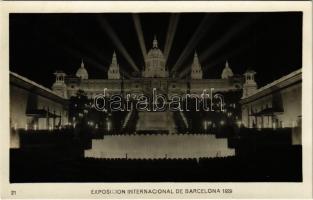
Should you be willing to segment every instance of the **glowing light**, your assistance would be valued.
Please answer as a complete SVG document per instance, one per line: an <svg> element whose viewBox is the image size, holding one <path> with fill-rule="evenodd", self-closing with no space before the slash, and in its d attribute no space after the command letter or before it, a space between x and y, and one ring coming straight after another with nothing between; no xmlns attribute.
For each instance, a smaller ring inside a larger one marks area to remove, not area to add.
<svg viewBox="0 0 313 200"><path fill-rule="evenodd" d="M133 19L135 28L139 42L139 43L143 57L144 57L144 60L146 60L146 56L147 52L144 40L140 18L138 14L134 14L132 15Z"/></svg>
<svg viewBox="0 0 313 200"><path fill-rule="evenodd" d="M273 123L273 129L276 129L277 127L276 123L274 121Z"/></svg>
<svg viewBox="0 0 313 200"><path fill-rule="evenodd" d="M227 52L225 53L221 56L213 60L205 66L202 68L204 73L212 67L215 66L220 63L225 61L227 59L236 55L240 53L246 49L248 49L250 46L246 43L241 45L237 48L233 49L229 52L227 54ZM184 74L182 72L182 76L186 75L186 71Z"/></svg>
<svg viewBox="0 0 313 200"><path fill-rule="evenodd" d="M220 125L224 125L225 123L225 121L221 120L220 123Z"/></svg>
<svg viewBox="0 0 313 200"><path fill-rule="evenodd" d="M110 131L111 129L111 122L109 121L107 121L107 131Z"/></svg>
<svg viewBox="0 0 313 200"><path fill-rule="evenodd" d="M115 32L111 26L106 20L106 19L99 17L99 21L102 28L107 34L115 45L116 47L121 53L134 70L138 72L140 71L139 69L122 43Z"/></svg>
<svg viewBox="0 0 313 200"><path fill-rule="evenodd" d="M233 49L229 52L226 52L222 54L224 55L217 57L219 58L213 59L212 60L212 61L208 63L204 66L202 66L203 73L207 72L207 70L208 70L214 66L215 66L223 62L227 59L236 55L241 52L250 47L247 42L243 44L239 45L239 47ZM178 75L181 79L182 78L186 77L191 70L191 68L189 67L187 67ZM201 60L207 60L207 55L206 58L202 57L201 56Z"/></svg>
<svg viewBox="0 0 313 200"><path fill-rule="evenodd" d="M25 130L28 130L28 124L25 124Z"/></svg>
<svg viewBox="0 0 313 200"><path fill-rule="evenodd" d="M34 130L37 130L37 125L35 123L34 128Z"/></svg>
<svg viewBox="0 0 313 200"><path fill-rule="evenodd" d="M242 121L238 120L237 122L237 126L240 127L242 126Z"/></svg>
<svg viewBox="0 0 313 200"><path fill-rule="evenodd" d="M171 49L175 34L176 34L177 27L179 20L180 15L175 13L176 14L171 14L171 15L167 32L165 45L164 52L165 62L167 62L167 59L169 55Z"/></svg>
<svg viewBox="0 0 313 200"><path fill-rule="evenodd" d="M91 52L92 55L96 55L98 59L102 60L101 61L100 63L93 59L86 57L83 59L85 60L92 64L95 67L101 70L106 72L107 71L105 66L101 63L103 63L103 60L108 63L112 62L103 56L104 55L98 52L100 51L96 51L88 46L89 45L84 45L84 49L90 50L88 51ZM81 55L85 53L84 52L78 51L75 49L63 43L61 43L53 37L49 37L49 38L52 42L57 44L62 47L63 51L64 50L75 57L80 60L81 59ZM131 77L125 70L121 69L120 70L124 76L129 78L130 77ZM70 34L70 38L75 38L75 34L71 34L73 32L72 31L68 31L67 34ZM79 40L75 40L79 43L81 43L81 41Z"/></svg>
<svg viewBox="0 0 313 200"><path fill-rule="evenodd" d="M210 44L209 48L202 53L200 57L202 59L200 60L205 60L215 52L225 45L231 39L238 34L253 22L256 18L247 17L247 18L234 24L231 29L224 34L221 38L214 43L212 44Z"/></svg>
<svg viewBox="0 0 313 200"><path fill-rule="evenodd" d="M171 74L181 67L184 62L188 56L189 55L195 51L195 48L198 43L201 39L206 33L210 26L214 20L211 20L208 15L205 15L192 37L188 42L185 48L181 54L180 55L177 61L171 70ZM208 20L210 20L211 24L208 23Z"/></svg>
<svg viewBox="0 0 313 200"><path fill-rule="evenodd" d="M78 51L78 50L66 45L67 44L62 43L62 48L79 59L81 59L81 56L83 53L84 55L87 50L89 53L89 55L94 55L95 58L84 57L84 60L93 65L93 67L95 67L99 69L104 72L107 71L107 67L103 65L104 62L109 63L110 63L110 60L104 57L102 52L98 51L97 51L89 45L84 45L84 43L82 43L80 37L79 39L75 33L76 32L70 31L71 30L65 28L66 34L68 34L72 41L76 43L81 43L79 44L83 45L84 52L80 51ZM56 42L60 42L58 41L53 41ZM100 62L96 61L99 60L100 60Z"/></svg>

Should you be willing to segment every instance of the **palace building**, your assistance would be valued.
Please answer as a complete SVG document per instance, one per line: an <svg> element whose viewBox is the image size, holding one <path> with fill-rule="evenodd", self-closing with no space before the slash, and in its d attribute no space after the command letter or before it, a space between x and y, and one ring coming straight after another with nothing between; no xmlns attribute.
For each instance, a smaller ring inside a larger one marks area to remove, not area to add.
<svg viewBox="0 0 313 200"><path fill-rule="evenodd" d="M172 76L169 71L170 67L166 66L166 61L162 51L158 48L158 40L154 38L152 46L145 58L145 64L140 77L126 79L122 76L117 54L113 52L112 61L107 72L107 76L102 79L94 79L89 76L88 68L83 61L74 75L68 75L61 71L55 71L56 80L52 86L52 90L38 86L40 93L35 93L29 90L38 100L41 95L54 101L44 101L39 105L32 106L31 109L25 108L15 111L11 103L11 114L12 124L17 123L17 119L23 121L18 123L30 129L50 129L76 123L76 119L68 115L69 111L68 103L70 98L76 96L79 91L83 91L91 99L100 94L106 89L106 95L111 96L117 94L123 96L127 94L137 94L149 96L155 90L169 99L174 95L194 94L199 97L204 90L208 91L212 89L216 92L243 94L244 97L252 94L258 89L254 79L255 72L248 70L243 76L235 75L227 61L219 79L203 79L203 69L196 52L190 67L190 78L182 79ZM207 114L199 112L189 113L182 111L159 111L155 112L139 111L132 109L118 120L114 118L117 114L110 114L105 118L101 120L108 124L112 123L115 127L119 127L121 132L115 134L124 133L123 137L105 136L109 139L93 139L91 149L85 151L85 157L117 157L122 158L126 156L136 158L161 158L165 156L175 158L198 158L202 156L214 157L235 155L235 150L228 147L227 139L209 135L200 136L195 132L183 137L179 135L185 131L202 131L202 121L206 123L204 130L210 125ZM21 86L31 84L31 81L23 79L11 72L11 96L18 96L14 80L18 78L26 82ZM192 152L188 151L180 152L173 144L182 143L186 146L198 147ZM219 121L211 121L212 125L224 124L224 119L219 118L220 114L215 114ZM152 136L127 136L127 132L133 134L148 132ZM235 113L227 112L228 119L235 118ZM107 125L107 131L118 131ZM146 148L156 148L148 154ZM140 143L148 144L139 150ZM124 147L114 150L114 145ZM159 147L163 145L163 151L159 151ZM130 151L134 149L142 154ZM110 151L110 155L103 154ZM109 141L110 145L105 144ZM209 147L210 152L206 151ZM209 98L213 98L212 94ZM16 128L24 128L20 126Z"/></svg>
<svg viewBox="0 0 313 200"><path fill-rule="evenodd" d="M240 91L245 86L250 90L250 85L244 85L242 76L234 75L227 61L222 72L220 79L204 79L202 67L196 52L194 56L193 62L190 69L191 73L189 79L180 79L170 75L169 68L166 64L166 61L162 51L158 48L158 42L156 38L154 38L152 46L145 59L145 66L140 77L135 77L128 79L122 77L116 53L114 52L112 57L112 61L107 72L107 77L103 77L103 79L92 79L88 73L88 67L82 62L75 75L68 75L61 71L55 72L56 80L52 87L54 92L67 99L73 96L75 96L78 90L83 90L89 98L93 98L98 94L103 93L104 88L107 88L107 95L130 93L135 94L144 94L151 93L153 88L156 88L159 93L165 94L169 97L174 94L185 94L189 93L194 94L201 94L205 88L207 90L213 87L215 91Z"/></svg>
<svg viewBox="0 0 313 200"><path fill-rule="evenodd" d="M219 79L204 79L202 66L196 52L195 52L190 71L190 77L186 79L180 79L171 75L169 71L170 67L166 65L166 61L162 51L158 46L158 40L154 38L152 45L145 58L145 64L140 77L125 79L121 74L116 52L113 52L112 61L107 72L107 76L102 79L93 79L89 77L88 70L83 61L77 71L75 76L67 75L61 71L55 72L56 80L52 87L53 91L66 99L73 97L80 90L84 91L87 95L91 99L98 95L103 94L105 88L106 90L105 95L110 96L118 94L124 96L126 94L151 96L154 89L159 94L165 95L168 99L176 95L181 95L192 94L198 96L209 90L214 89L214 92L236 92L241 93L242 89L250 94L255 88L248 83L243 84L243 76L234 75L227 61ZM159 134L148 136L137 135L136 137L124 135L121 137L107 136L102 139L92 139L92 149L85 151L85 157L114 158L121 158L125 157L134 158L161 158L165 157L174 158L198 158L202 156L213 157L218 155L223 156L235 155L234 149L228 148L227 139L223 138L217 138L211 135L200 136L194 135L179 136L179 121L183 123L182 127L188 128L192 122L188 120L185 112L162 111L158 112L140 111L131 110L123 121L122 130L136 134L136 132L163 133L169 133L170 135L159 135ZM180 143L187 147L193 146L194 152L178 150L174 144ZM133 132L128 129L129 123L135 124ZM249 71L244 76L254 76ZM194 117L201 121L205 119ZM145 144L140 150L140 144ZM128 120L132 118L137 118L137 120ZM117 146L122 148L113 148ZM210 148L210 152L206 151Z"/></svg>

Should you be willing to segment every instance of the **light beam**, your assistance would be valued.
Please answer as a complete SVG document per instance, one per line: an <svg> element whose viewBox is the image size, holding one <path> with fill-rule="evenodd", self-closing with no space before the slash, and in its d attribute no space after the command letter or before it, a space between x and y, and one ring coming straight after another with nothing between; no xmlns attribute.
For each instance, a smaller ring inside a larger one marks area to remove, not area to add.
<svg viewBox="0 0 313 200"><path fill-rule="evenodd" d="M108 57L110 58L104 56L100 51L95 51L92 47L91 49L90 45L85 45L82 47L93 55L95 55L96 59L100 60L100 62L101 62L109 63L110 65L112 57ZM83 44L79 38L77 38L77 37L73 32L69 30L65 30L66 32L72 40L73 42L79 44L77 43Z"/></svg>
<svg viewBox="0 0 313 200"><path fill-rule="evenodd" d="M73 48L68 45L67 45L64 43L60 43L60 41L55 38L57 37L53 37L49 35L48 34L49 39L42 42L44 42L48 41L51 45L54 45L71 55L80 60L82 59L81 55L85 54L83 52ZM107 71L108 67L105 67L105 66L94 59L86 57L86 59L84 56L84 60L90 63L95 67L99 69L104 72ZM131 77L128 72L122 69L120 69L124 76L128 78L132 78ZM36 33L38 39L42 40L42 37L38 37L40 36L39 33ZM77 40L77 38L73 38L76 40ZM70 36L72 36L71 33ZM68 31L67 33L69 33Z"/></svg>
<svg viewBox="0 0 313 200"><path fill-rule="evenodd" d="M175 13L171 15L167 32L165 45L164 52L165 61L166 63L170 52L176 31L179 20L180 14Z"/></svg>
<svg viewBox="0 0 313 200"><path fill-rule="evenodd" d="M236 55L241 52L245 49L246 49L250 46L247 44L243 44L245 45L242 45L238 48L235 49L228 53L224 54L213 61L209 63L205 66L203 67L202 65L202 69L203 73L204 73L213 66L226 60L231 57ZM191 70L191 68L189 67L187 68L185 68L179 75L180 78L186 77L189 73Z"/></svg>
<svg viewBox="0 0 313 200"><path fill-rule="evenodd" d="M108 69L108 67L106 67L102 64L95 60L89 57L83 57L84 62L85 61L92 64L92 66L94 66L99 69L103 71L107 71ZM63 46L62 48L70 54L71 54L76 57L76 58L80 60L81 59L82 59L81 55L83 54L83 53L76 50L67 46ZM120 70L125 77L130 78L131 78L131 77L128 72L127 72L124 70L120 68Z"/></svg>
<svg viewBox="0 0 313 200"><path fill-rule="evenodd" d="M132 14L132 16L134 23L135 28L137 35L141 50L142 54L144 58L144 60L146 60L146 56L147 52L144 40L144 36L143 35L141 23L139 14Z"/></svg>
<svg viewBox="0 0 313 200"><path fill-rule="evenodd" d="M203 52L199 58L199 59L204 60L206 60L208 57L221 48L241 31L254 22L257 19L254 17L247 17L247 18L234 24L231 29L218 40L214 43L206 50Z"/></svg>
<svg viewBox="0 0 313 200"><path fill-rule="evenodd" d="M177 71L178 68L180 68L190 53L194 52L196 46L201 39L205 34L210 26L213 22L215 20L211 20L208 15L205 15L201 22L198 26L195 32L184 49L177 61L171 70L171 74L173 74L173 72ZM210 19L210 23L208 23L209 21Z"/></svg>
<svg viewBox="0 0 313 200"><path fill-rule="evenodd" d="M257 17L249 17L234 24L230 30L230 31L223 35L219 40L214 43L206 50L201 54L199 56L199 60L205 60L215 52L221 48L241 31L251 24L257 20ZM184 77L189 73L191 69L189 68L185 68L179 75L179 77ZM220 61L215 61L215 63L211 63L205 67L203 71L205 71L208 66L211 66L218 63ZM238 52L238 49L244 48L242 47L241 47L231 52ZM221 57L225 58L225 54Z"/></svg>
<svg viewBox="0 0 313 200"><path fill-rule="evenodd" d="M107 34L113 42L118 50L119 50L124 57L134 70L138 72L140 71L139 69L131 57L122 43L115 32L111 26L107 21L107 20L102 17L101 19L99 16L98 20L99 18L100 25L102 28Z"/></svg>

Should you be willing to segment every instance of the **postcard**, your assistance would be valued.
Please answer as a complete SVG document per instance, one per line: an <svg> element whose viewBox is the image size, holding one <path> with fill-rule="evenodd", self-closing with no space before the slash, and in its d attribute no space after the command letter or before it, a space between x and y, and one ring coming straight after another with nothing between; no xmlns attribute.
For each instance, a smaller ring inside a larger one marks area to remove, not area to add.
<svg viewBox="0 0 313 200"><path fill-rule="evenodd" d="M271 198L312 198L312 2L218 2L189 2L161 2L144 1L108 2L1 2L1 104L3 108L1 115L1 197L5 199L61 199L71 198L82 199L152 199Z"/></svg>

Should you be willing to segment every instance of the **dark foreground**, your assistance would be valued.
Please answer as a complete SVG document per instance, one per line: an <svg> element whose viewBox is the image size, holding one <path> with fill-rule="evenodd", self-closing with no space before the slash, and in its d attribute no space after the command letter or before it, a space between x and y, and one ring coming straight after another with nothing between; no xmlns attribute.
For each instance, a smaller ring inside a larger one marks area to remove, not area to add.
<svg viewBox="0 0 313 200"><path fill-rule="evenodd" d="M33 182L302 182L302 150L301 146L287 146L284 148L275 148L271 147L265 150L252 152L243 156L219 158L182 159L172 160L167 159L151 160L102 159L84 158L80 156L74 157L69 157L64 149L53 148L39 151L33 150L10 149L10 181L14 183ZM66 152L70 152L70 148Z"/></svg>

